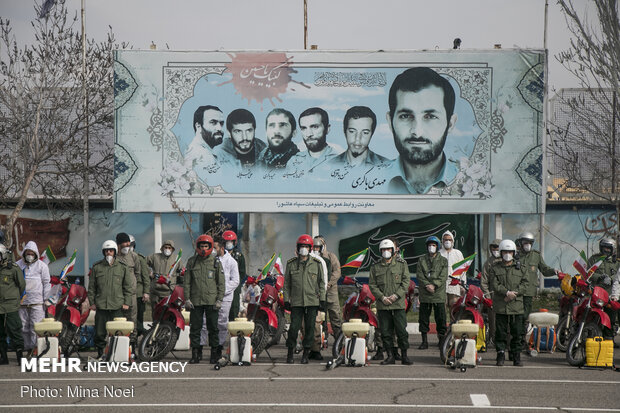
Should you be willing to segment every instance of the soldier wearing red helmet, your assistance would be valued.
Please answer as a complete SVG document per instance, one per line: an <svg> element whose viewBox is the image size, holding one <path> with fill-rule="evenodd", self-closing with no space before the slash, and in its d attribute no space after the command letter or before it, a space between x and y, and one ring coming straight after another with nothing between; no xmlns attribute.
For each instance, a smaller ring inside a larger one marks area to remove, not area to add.
<svg viewBox="0 0 620 413"><path fill-rule="evenodd" d="M227 230L221 235L225 242L225 248L233 258L237 261L239 276L239 285L235 291L234 294L229 315L229 321L233 321L239 314L241 286L243 286L247 276L245 259L242 253L237 247L237 236L232 230Z"/></svg>
<svg viewBox="0 0 620 413"><path fill-rule="evenodd" d="M202 346L200 345L201 331L203 323L203 315L206 315L206 322L211 350L210 363L215 364L221 355L219 347L218 312L221 307L225 291L225 282L223 269L221 263L212 254L214 241L211 236L203 234L196 239L196 253L188 260L184 283L184 290L186 301L186 307L190 312L190 340L192 351L191 365L198 363L202 358Z"/></svg>
<svg viewBox="0 0 620 413"><path fill-rule="evenodd" d="M286 265L284 286L283 290L285 306L291 313L291 322L286 343L288 350L286 363L293 364L293 354L296 343L297 336L303 320L304 326L303 352L301 363L308 364L308 357L314 341L314 331L317 312L320 308L325 311L326 290L322 264L318 259L309 255L313 247L313 238L304 233L298 238L296 246L296 257L289 259Z"/></svg>

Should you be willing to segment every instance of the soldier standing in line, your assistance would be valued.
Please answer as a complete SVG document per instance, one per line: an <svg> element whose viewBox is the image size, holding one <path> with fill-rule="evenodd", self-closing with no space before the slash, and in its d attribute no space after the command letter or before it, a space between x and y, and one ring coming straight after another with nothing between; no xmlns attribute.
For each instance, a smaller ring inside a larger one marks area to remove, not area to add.
<svg viewBox="0 0 620 413"><path fill-rule="evenodd" d="M238 266L239 280L239 286L235 289L229 315L229 321L233 321L239 315L241 289L246 279L247 274L246 271L246 265L244 256L238 248L238 240L237 236L233 231L227 230L222 235L225 242L225 248L235 260Z"/></svg>
<svg viewBox="0 0 620 413"><path fill-rule="evenodd" d="M26 283L22 272L17 265L13 263L12 252L6 248L3 244L0 244L0 364L8 364L7 346L7 334L13 342L16 353L18 366L21 362L23 354L24 342L22 334L22 323L18 312L21 298L26 288Z"/></svg>

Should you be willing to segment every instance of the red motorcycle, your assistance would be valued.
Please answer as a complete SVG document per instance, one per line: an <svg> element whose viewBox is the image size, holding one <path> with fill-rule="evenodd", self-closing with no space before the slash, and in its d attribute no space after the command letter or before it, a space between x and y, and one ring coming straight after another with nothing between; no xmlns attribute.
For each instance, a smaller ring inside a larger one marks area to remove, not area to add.
<svg viewBox="0 0 620 413"><path fill-rule="evenodd" d="M58 339L64 357L68 358L78 348L80 336L80 330L86 321L90 312L89 306L82 312L82 305L87 298L87 291L83 286L78 283L70 284L66 279L61 281L58 277L52 276L50 282L53 289L59 289L60 296L56 304L48 305L47 312L49 317L53 317L57 321L62 322L62 329Z"/></svg>
<svg viewBox="0 0 620 413"><path fill-rule="evenodd" d="M586 341L587 338L597 337L602 335L602 326L611 329L611 324L609 316L604 311L605 306L610 305L611 308L616 311L620 308L620 303L613 301L610 303L608 294L602 287L594 286L587 280L579 279L576 284L576 288L582 291L585 295L578 307L576 307L575 317L576 321L573 328L566 350L566 359L571 366L581 366L585 365Z"/></svg>
<svg viewBox="0 0 620 413"><path fill-rule="evenodd" d="M443 340L440 344L440 355L441 359L444 364L453 352L455 345L455 338L452 333L452 325L461 320L469 320L478 325L480 329L484 329L485 335L485 342L488 337L486 333L488 330L488 322L484 317L482 312L483 308L491 308L493 304L491 299L485 298L483 292L478 286L470 285L458 278L450 276L451 281L449 285L460 285L465 291L452 307L450 313L452 321Z"/></svg>
<svg viewBox="0 0 620 413"><path fill-rule="evenodd" d="M352 277L345 276L342 282L343 285L354 285L357 291L350 294L344 304L343 313L343 321L347 322L354 317L370 324L370 331L367 337L367 347L369 351L374 351L375 347L375 331L378 327L378 320L376 314L371 310L371 306L375 301L375 297L371 292L368 284L362 284ZM344 334L341 332L336 339L332 348L332 354L334 359L338 358L342 351L345 340Z"/></svg>
<svg viewBox="0 0 620 413"><path fill-rule="evenodd" d="M556 329L557 340L556 347L559 351L566 351L570 337L576 321L577 309L583 300L586 294L582 289L574 288L579 276L571 278L569 274L559 273L558 277L561 283L563 294L559 301L559 320Z"/></svg>
<svg viewBox="0 0 620 413"><path fill-rule="evenodd" d="M168 297L163 298L155 307L153 315L153 323L151 327L139 344L137 354L142 361L156 361L160 360L173 349L178 339L181 330L185 329L185 322L182 312L185 300L183 287L178 285L172 290L170 283L165 277L160 276L156 283L167 285L171 293Z"/></svg>
<svg viewBox="0 0 620 413"><path fill-rule="evenodd" d="M281 275L274 276L270 275L259 281L252 277L248 277L246 281L246 287L257 286L261 289L257 302L252 302L248 304L247 313L247 319L254 322L254 331L251 336L253 352L257 357L264 350L279 342L286 324L284 313L284 306L283 297L281 293L284 283L284 277ZM274 281L272 286L268 281Z"/></svg>

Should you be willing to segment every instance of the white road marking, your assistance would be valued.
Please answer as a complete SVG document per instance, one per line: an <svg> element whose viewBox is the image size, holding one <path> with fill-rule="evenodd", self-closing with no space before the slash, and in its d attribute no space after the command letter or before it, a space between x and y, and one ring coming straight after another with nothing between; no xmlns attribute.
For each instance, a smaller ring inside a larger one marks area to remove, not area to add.
<svg viewBox="0 0 620 413"><path fill-rule="evenodd" d="M53 408L77 408L94 407L98 408L105 407L195 407L301 407L340 408L397 409L407 409L418 408L450 410L477 409L510 410L556 411L586 411L609 412L620 412L620 409L581 408L563 407L523 406L483 406L461 405L423 405L401 404L344 404L327 403L323 404L317 403L181 403L177 404L171 403L118 403L120 404L106 403L97 404L89 403L78 403L76 404L58 404L0 405L0 409L15 409L19 408L30 409Z"/></svg>
<svg viewBox="0 0 620 413"><path fill-rule="evenodd" d="M303 381L394 381L427 382L431 381L438 382L474 382L513 383L517 382L522 383L565 384L603 384L620 386L620 381L594 380L555 380L550 381L547 379L511 379L473 378L464 378L460 376L454 378L404 377L379 377L375 378L369 377L287 377L283 376L277 377L223 377L219 376L207 377L185 377L181 376L167 377L153 377L145 375L129 377L124 376L118 377L57 377L35 378L27 378L28 382L53 381L120 381L153 380L168 380L225 381L290 381L294 380ZM0 382L24 382L24 377L19 378L5 379L0 379Z"/></svg>
<svg viewBox="0 0 620 413"><path fill-rule="evenodd" d="M486 394L470 394L470 399L472 400L472 404L475 406L489 406L491 405L489 400Z"/></svg>

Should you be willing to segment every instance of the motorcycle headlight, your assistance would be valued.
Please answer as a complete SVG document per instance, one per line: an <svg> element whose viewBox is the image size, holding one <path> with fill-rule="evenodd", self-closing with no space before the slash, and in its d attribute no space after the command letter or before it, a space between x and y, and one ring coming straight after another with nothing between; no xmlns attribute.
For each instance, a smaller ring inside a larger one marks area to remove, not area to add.
<svg viewBox="0 0 620 413"><path fill-rule="evenodd" d="M603 299L599 299L596 301L596 305L601 308L605 306L605 301Z"/></svg>
<svg viewBox="0 0 620 413"><path fill-rule="evenodd" d="M370 297L366 297L363 302L365 303L363 304L369 305L373 302L372 301Z"/></svg>
<svg viewBox="0 0 620 413"><path fill-rule="evenodd" d="M268 305L272 305L274 303L274 299L272 297L268 297L266 300L266 301Z"/></svg>
<svg viewBox="0 0 620 413"><path fill-rule="evenodd" d="M74 297L74 299L72 300L74 304L79 305L80 303L80 299L82 298L78 297Z"/></svg>
<svg viewBox="0 0 620 413"><path fill-rule="evenodd" d="M178 307L182 307L184 303L183 302L180 298L177 298L176 302L175 300L175 306Z"/></svg>
<svg viewBox="0 0 620 413"><path fill-rule="evenodd" d="M478 297L473 297L471 301L474 306L477 306L478 305L480 301L479 301Z"/></svg>

